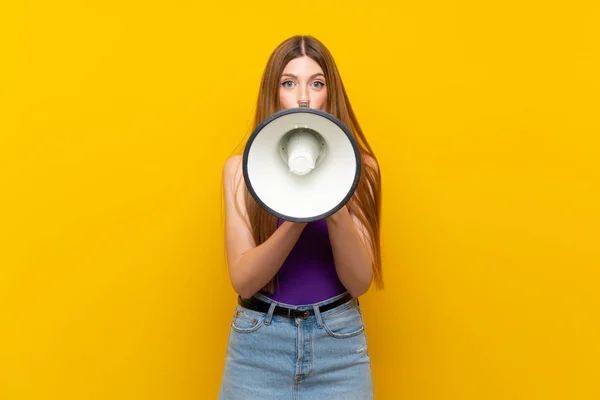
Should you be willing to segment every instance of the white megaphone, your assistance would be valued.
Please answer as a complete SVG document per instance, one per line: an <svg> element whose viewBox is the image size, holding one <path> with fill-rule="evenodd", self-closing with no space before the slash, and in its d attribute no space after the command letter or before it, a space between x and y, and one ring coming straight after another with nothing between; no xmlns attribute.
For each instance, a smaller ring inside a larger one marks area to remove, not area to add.
<svg viewBox="0 0 600 400"><path fill-rule="evenodd" d="M359 182L361 169L361 159L358 146L349 129L339 120L326 112L306 107L299 107L280 111L265 119L252 133L245 147L243 158L243 175L249 192L259 205L271 214L285 220L297 222L310 222L325 218L341 209L351 198Z"/></svg>

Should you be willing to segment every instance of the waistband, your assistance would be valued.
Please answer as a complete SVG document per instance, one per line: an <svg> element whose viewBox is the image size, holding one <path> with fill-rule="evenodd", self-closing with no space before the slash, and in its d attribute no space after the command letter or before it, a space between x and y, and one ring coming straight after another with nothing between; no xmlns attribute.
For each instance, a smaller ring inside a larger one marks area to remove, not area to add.
<svg viewBox="0 0 600 400"><path fill-rule="evenodd" d="M280 303L270 299L264 295L258 294L249 299L244 299L238 296L238 305L255 311L267 313L273 308L272 314L283 316L290 318L308 318L315 315L315 306L320 314L355 299L348 291L332 298L316 304L303 306L297 306ZM357 306L359 304L356 297Z"/></svg>

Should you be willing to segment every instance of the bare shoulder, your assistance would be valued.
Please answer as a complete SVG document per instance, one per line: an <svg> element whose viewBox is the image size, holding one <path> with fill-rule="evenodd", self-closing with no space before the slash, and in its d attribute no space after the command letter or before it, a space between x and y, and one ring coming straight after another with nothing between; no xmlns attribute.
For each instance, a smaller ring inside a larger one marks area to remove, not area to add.
<svg viewBox="0 0 600 400"><path fill-rule="evenodd" d="M225 162L223 168L223 175L226 181L229 180L241 172L241 168L242 156L240 155L235 155L228 158Z"/></svg>
<svg viewBox="0 0 600 400"><path fill-rule="evenodd" d="M230 205L234 205L237 203L245 212L244 199L243 193L245 188L242 167L242 155L235 155L228 158L223 165L223 187L226 203Z"/></svg>
<svg viewBox="0 0 600 400"><path fill-rule="evenodd" d="M223 166L223 182L224 188L226 192L233 189L238 187L240 184L245 186L243 180L242 159L242 155L235 155L228 158L225 162Z"/></svg>

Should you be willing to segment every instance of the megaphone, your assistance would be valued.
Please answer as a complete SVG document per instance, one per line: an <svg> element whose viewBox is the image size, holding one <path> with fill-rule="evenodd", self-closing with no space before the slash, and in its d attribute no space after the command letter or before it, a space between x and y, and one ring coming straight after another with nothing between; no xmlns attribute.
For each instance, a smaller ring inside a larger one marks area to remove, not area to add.
<svg viewBox="0 0 600 400"><path fill-rule="evenodd" d="M280 111L265 119L252 133L245 147L243 155L243 174L246 185L250 194L261 207L271 214L282 219L295 222L311 222L328 217L341 209L350 199L354 193L359 182L361 169L361 158L358 146L349 129L337 118L323 111L302 106Z"/></svg>

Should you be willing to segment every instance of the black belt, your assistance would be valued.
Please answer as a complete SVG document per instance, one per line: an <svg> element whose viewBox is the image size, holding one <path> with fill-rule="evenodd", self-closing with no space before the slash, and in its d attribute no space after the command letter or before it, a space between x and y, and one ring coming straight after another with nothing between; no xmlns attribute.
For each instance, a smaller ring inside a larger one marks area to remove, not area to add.
<svg viewBox="0 0 600 400"><path fill-rule="evenodd" d="M274 309L273 314L292 318L307 318L310 316L314 315L314 308L306 309L294 309L280 306L276 306ZM269 303L253 297L249 299L244 299L238 296L238 304L246 308L259 312L268 313L271 304ZM353 296L348 293L345 296L331 303L319 307L319 312L321 313L334 308L347 302L353 299Z"/></svg>

